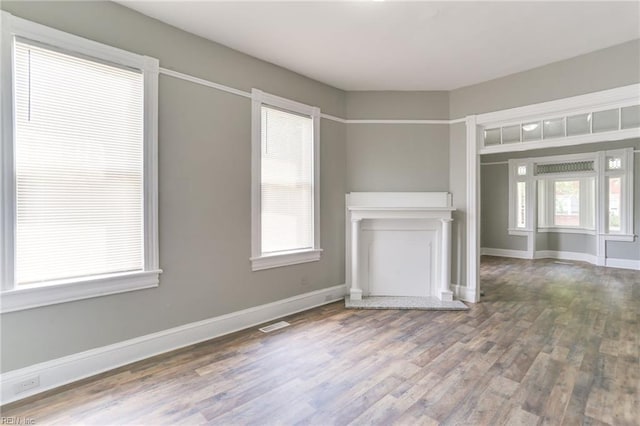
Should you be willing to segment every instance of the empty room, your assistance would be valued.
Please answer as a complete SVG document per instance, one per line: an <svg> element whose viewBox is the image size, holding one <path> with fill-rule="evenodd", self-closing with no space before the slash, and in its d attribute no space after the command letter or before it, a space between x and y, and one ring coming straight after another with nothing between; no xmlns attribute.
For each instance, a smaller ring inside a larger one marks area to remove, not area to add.
<svg viewBox="0 0 640 426"><path fill-rule="evenodd" d="M4 1L0 2L0 119L0 416L2 424L51 425L639 425L640 408L640 1L499 2L307 1Z"/></svg>

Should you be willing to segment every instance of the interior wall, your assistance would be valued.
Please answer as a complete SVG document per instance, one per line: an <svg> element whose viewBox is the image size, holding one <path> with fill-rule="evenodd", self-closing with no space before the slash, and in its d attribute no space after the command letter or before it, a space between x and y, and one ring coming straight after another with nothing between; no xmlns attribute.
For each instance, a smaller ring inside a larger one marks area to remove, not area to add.
<svg viewBox="0 0 640 426"><path fill-rule="evenodd" d="M564 98L632 84L640 83L640 40L635 40L615 46L486 82L450 91L449 104L449 118L455 119L478 114ZM450 155L451 161L450 188L460 188L466 185L467 180L466 153L466 132L464 124L450 126ZM461 216L467 213L466 195L462 199L458 198L456 214ZM454 246L454 253L461 253L461 265L466 264L466 250L458 251ZM608 243L612 255L621 248L616 244ZM462 233L466 232L466 221L458 221ZM466 286L465 275L458 282ZM640 209L636 209L635 218L637 224L638 218Z"/></svg>
<svg viewBox="0 0 640 426"><path fill-rule="evenodd" d="M527 238L523 236L509 235L508 229L509 209L508 164L491 164L481 166L481 192L483 195L481 199L481 248L488 248L527 251Z"/></svg>
<svg viewBox="0 0 640 426"><path fill-rule="evenodd" d="M252 272L250 265L250 179L251 119L250 100L189 82L162 75L159 79L159 226L161 278L159 287L3 314L1 320L2 372L8 371L78 352L344 283L344 195L346 191L346 168L345 124L321 120L321 240L324 251L319 262ZM0 7L14 15L113 46L160 59L160 66L248 91L254 86L270 93L320 107L326 114L345 116L344 92L182 31L110 2L3 2Z"/></svg>
<svg viewBox="0 0 640 426"><path fill-rule="evenodd" d="M447 124L348 124L347 129L347 187L349 191L449 191L449 150L448 146L449 130ZM364 91L346 93L346 113L348 119L448 119L448 92L425 92Z"/></svg>

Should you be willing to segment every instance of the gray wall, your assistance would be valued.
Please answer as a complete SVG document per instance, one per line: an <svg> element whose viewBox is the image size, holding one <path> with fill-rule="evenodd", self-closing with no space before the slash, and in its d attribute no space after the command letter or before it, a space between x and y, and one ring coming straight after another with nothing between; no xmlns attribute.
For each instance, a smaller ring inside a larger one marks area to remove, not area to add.
<svg viewBox="0 0 640 426"><path fill-rule="evenodd" d="M481 247L515 250L527 250L527 238L522 236L509 235L508 230L509 205L508 170L508 164L496 164L481 166Z"/></svg>
<svg viewBox="0 0 640 426"><path fill-rule="evenodd" d="M349 191L447 191L449 187L449 150L448 145L449 133L447 124L349 124L347 128L347 187ZM447 92L403 92L383 91L381 92L348 92L346 98L346 111L348 119L446 119L449 109Z"/></svg>
<svg viewBox="0 0 640 426"><path fill-rule="evenodd" d="M482 210L481 225L482 247L519 250L526 250L526 242L525 237L514 237L508 235L508 166L502 164L481 166L482 198ZM522 152L488 155L484 155L481 159L482 163L504 162L511 158L524 158L592 152L630 147L640 151L640 140L637 139L558 148L534 150ZM536 250L548 250L584 253L595 255L597 247L596 236L581 234L553 233L536 233ZM606 248L606 257L610 258L640 260L640 238L632 242L622 242L608 241ZM635 233L640 232L640 155L636 154L634 160L634 206ZM514 242L513 238L521 238L525 244Z"/></svg>
<svg viewBox="0 0 640 426"><path fill-rule="evenodd" d="M321 219L323 256L320 262L256 272L250 272L250 109L249 100L165 76L160 76L160 204L161 284L159 288L79 301L2 315L1 331L2 359L0 371L7 371L70 354L338 284L344 283L344 193L351 191L452 191L456 210L454 214L452 281L465 285L466 151L465 125L345 125L323 119L321 125ZM639 42L633 42L478 85L446 92L344 92L166 25L113 3L97 2L4 2L0 7L16 15L113 46L159 58L161 66L245 90L255 88L319 107L327 114L354 119L446 119L575 95L638 82L640 77ZM627 247L612 245L610 250L628 252ZM304 277L309 285L300 285Z"/></svg>
<svg viewBox="0 0 640 426"><path fill-rule="evenodd" d="M455 119L471 115L511 108L613 88L640 82L640 39L630 42L490 81L450 91L449 104L450 118ZM466 213L466 170L466 135L464 124L451 125L450 138L450 156L451 160L450 185L458 209L457 216L463 218ZM610 256L630 253L634 250L630 247L623 249L617 244L609 243L608 250ZM461 235L465 233L465 222L458 221ZM464 273L458 283L466 285ZM461 250L463 258L461 264L465 265L465 250ZM458 250L454 240L454 257ZM637 208L635 218L638 223L638 212Z"/></svg>
<svg viewBox="0 0 640 426"><path fill-rule="evenodd" d="M321 122L321 235L323 254L319 262L254 272L250 268L250 100L166 76L161 76L159 94L159 223L161 275L159 288L131 292L4 314L1 322L2 372L196 321L344 283L344 200L346 177L345 125L325 120ZM161 66L245 90L255 87L282 96L321 107L322 112L344 117L344 92L181 31L113 3L60 3L2 2L2 9L21 17L104 43L159 58ZM304 277L309 284L300 284Z"/></svg>

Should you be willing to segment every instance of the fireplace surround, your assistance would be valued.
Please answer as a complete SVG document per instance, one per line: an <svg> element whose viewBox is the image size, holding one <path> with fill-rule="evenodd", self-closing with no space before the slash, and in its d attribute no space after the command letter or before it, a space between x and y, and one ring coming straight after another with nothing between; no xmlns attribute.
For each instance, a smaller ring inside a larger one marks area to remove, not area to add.
<svg viewBox="0 0 640 426"><path fill-rule="evenodd" d="M347 283L351 300L357 301L369 296L434 297L442 301L453 301L453 294L450 288L451 242L452 204L450 194L446 192L353 192L346 195L346 249Z"/></svg>

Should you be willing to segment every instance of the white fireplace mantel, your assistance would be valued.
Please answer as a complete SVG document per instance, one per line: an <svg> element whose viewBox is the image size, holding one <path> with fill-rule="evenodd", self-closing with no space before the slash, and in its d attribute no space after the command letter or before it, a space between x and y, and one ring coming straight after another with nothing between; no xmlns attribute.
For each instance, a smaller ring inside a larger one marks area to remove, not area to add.
<svg viewBox="0 0 640 426"><path fill-rule="evenodd" d="M451 239L452 206L450 193L444 192L354 192L346 195L346 254L347 276L351 300L361 300L363 296L375 295L398 296L432 296L444 301L451 301L454 295L450 289Z"/></svg>

